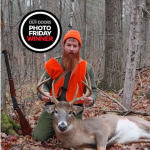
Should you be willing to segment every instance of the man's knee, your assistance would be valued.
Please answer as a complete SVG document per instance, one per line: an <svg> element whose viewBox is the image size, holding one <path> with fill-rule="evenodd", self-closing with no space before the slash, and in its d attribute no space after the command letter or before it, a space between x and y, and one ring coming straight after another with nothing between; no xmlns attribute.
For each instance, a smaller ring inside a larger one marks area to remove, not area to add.
<svg viewBox="0 0 150 150"><path fill-rule="evenodd" d="M51 124L53 124L52 121L53 123L52 115L47 113L48 112L43 111L39 117L38 122L33 132L32 133L32 137L34 140L41 141L45 141L50 138L53 137L54 133L53 125Z"/></svg>
<svg viewBox="0 0 150 150"><path fill-rule="evenodd" d="M37 141L46 141L50 138L52 138L54 134L54 132L47 132L43 134L40 133L40 134L36 132L33 131L32 134L32 138Z"/></svg>

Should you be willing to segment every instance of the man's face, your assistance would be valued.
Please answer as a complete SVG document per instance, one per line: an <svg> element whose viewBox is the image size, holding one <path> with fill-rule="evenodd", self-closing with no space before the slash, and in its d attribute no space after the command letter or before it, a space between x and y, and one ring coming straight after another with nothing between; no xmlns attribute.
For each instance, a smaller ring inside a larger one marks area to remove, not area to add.
<svg viewBox="0 0 150 150"><path fill-rule="evenodd" d="M77 40L73 38L68 38L64 44L63 45L63 55L62 60L63 58L63 64L66 69L67 70L71 70L71 71L76 69L77 67L78 61L80 56L79 55L79 51L81 46L79 46L79 44L78 40Z"/></svg>
<svg viewBox="0 0 150 150"><path fill-rule="evenodd" d="M66 44L63 44L64 51L67 52L67 53L70 58L74 57L75 54L78 53L81 47L80 48L79 44L78 40L77 40L73 38L68 38L65 43Z"/></svg>

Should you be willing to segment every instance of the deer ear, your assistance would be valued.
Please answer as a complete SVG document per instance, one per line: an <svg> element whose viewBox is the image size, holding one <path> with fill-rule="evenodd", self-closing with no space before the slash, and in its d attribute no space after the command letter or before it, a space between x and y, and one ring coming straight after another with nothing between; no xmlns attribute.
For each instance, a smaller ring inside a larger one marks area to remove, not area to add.
<svg viewBox="0 0 150 150"><path fill-rule="evenodd" d="M82 111L83 111L83 107L74 105L72 106L73 112L74 114L78 114L79 113Z"/></svg>
<svg viewBox="0 0 150 150"><path fill-rule="evenodd" d="M52 114L54 112L55 106L56 105L46 105L45 107L44 105L44 110L48 112L50 114Z"/></svg>

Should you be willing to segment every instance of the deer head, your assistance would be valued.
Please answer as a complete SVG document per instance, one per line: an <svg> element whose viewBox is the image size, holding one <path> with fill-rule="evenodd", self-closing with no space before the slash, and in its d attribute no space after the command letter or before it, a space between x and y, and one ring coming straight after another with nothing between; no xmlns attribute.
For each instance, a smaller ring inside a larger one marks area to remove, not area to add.
<svg viewBox="0 0 150 150"><path fill-rule="evenodd" d="M59 132L67 132L71 127L71 125L73 121L74 117L73 113L77 114L83 110L83 107L72 105L79 101L84 97L88 97L90 96L92 92L91 87L91 83L90 78L88 73L87 75L88 79L85 78L85 82L82 81L86 87L86 93L82 96L78 98L77 99L77 95L79 88L78 83L77 86L76 92L72 101L70 102L64 101L60 101L60 102L56 99L54 89L54 84L62 77L66 74L68 73L66 72L62 75L61 75L52 82L52 96L45 94L41 88L42 85L51 79L51 78L44 80L43 79L45 74L44 73L40 80L37 86L37 90L42 94L45 96L49 97L54 104L55 105L49 105L44 108L48 113L50 113L54 112L53 117L53 123L54 129L56 126L56 130Z"/></svg>

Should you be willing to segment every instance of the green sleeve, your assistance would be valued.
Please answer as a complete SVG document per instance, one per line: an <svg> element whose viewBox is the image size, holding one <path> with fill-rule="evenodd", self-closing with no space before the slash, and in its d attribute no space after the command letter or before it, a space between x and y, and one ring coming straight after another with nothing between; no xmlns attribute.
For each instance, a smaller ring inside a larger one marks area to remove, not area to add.
<svg viewBox="0 0 150 150"><path fill-rule="evenodd" d="M93 103L89 106L91 106L96 102L98 94L97 88L95 82L94 72L93 67L89 64L87 62L87 73L88 73L90 77L91 83L92 95L91 93L90 97L93 98Z"/></svg>

